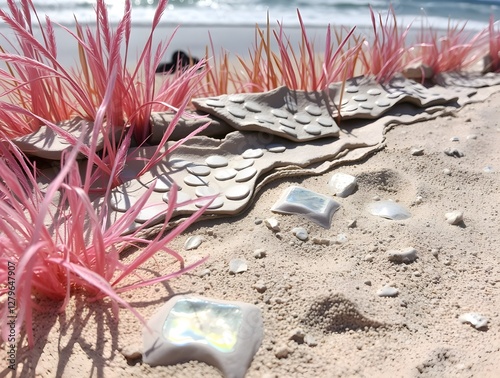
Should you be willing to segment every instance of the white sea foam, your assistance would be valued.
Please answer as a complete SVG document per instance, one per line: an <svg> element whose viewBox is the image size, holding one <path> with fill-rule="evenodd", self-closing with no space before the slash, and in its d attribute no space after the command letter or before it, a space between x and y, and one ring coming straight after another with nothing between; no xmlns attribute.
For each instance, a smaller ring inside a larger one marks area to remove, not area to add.
<svg viewBox="0 0 500 378"><path fill-rule="evenodd" d="M252 1L242 0L170 0L167 10L162 19L163 23L178 25L205 25L209 26L228 25L244 25L265 24L268 10L272 21L282 21L285 25L292 26L299 24L296 13L298 7L306 25L314 26L333 24L369 26L370 22L368 3L377 11L386 11L391 2L403 24L413 22L420 23L423 17L436 28L446 28L450 18L456 20L468 20L468 27L472 29L480 29L484 28L491 14L500 15L500 0L452 1L448 0L434 1L392 0L394 1L376 0L368 2L364 0L256 0ZM95 23L94 0L34 0L39 15L47 15L54 21L65 24L71 24L75 14L80 23ZM132 0L133 7L132 18L135 24L149 24L153 18L158 0ZM116 22L122 17L124 0L105 0L109 10L109 18L111 22ZM7 0L0 0L0 8L7 9Z"/></svg>

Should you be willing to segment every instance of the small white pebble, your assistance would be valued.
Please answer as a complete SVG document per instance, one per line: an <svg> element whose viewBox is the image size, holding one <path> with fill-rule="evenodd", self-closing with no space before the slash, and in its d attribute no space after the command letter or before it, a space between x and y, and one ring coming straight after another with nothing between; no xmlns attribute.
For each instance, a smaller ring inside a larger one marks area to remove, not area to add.
<svg viewBox="0 0 500 378"><path fill-rule="evenodd" d="M459 210L454 211L450 212L449 212L445 214L446 222L452 225L456 225L460 224L463 220L463 212Z"/></svg>
<svg viewBox="0 0 500 378"><path fill-rule="evenodd" d="M264 223L267 228L273 231L278 232L280 231L279 222L276 218L269 218L264 221Z"/></svg>
<svg viewBox="0 0 500 378"><path fill-rule="evenodd" d="M396 288L389 286L384 286L384 287L380 289L377 291L377 295L381 297L394 297L398 295L399 294L399 290Z"/></svg>
<svg viewBox="0 0 500 378"><path fill-rule="evenodd" d="M259 259L266 257L267 253L265 249L256 249L253 254L254 258Z"/></svg>
<svg viewBox="0 0 500 378"><path fill-rule="evenodd" d="M424 155L424 148L418 147L420 148L412 148L411 151L411 155L416 156L420 156Z"/></svg>
<svg viewBox="0 0 500 378"><path fill-rule="evenodd" d="M459 321L462 323L469 323L474 327L477 329L480 329L487 326L489 319L482 315L478 313L474 313L470 312L472 313L467 313L463 314L459 317Z"/></svg>
<svg viewBox="0 0 500 378"><path fill-rule="evenodd" d="M303 241L307 241L308 237L308 231L301 227L295 227L297 228L293 228L292 231L293 235L295 235L299 240Z"/></svg>
<svg viewBox="0 0 500 378"><path fill-rule="evenodd" d="M233 274L241 273L247 271L248 267L247 263L245 259L235 258L230 261L229 266L229 272Z"/></svg>

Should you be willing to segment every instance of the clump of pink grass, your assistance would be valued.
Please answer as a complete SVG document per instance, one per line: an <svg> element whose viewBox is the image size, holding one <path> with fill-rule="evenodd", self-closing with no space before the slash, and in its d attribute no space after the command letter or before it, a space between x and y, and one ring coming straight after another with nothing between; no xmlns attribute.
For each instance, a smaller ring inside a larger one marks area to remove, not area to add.
<svg viewBox="0 0 500 378"><path fill-rule="evenodd" d="M500 71L500 29L497 22L495 22L493 15L490 18L488 26L485 32L488 42L488 49L486 57L487 61L488 59L485 69L487 71L496 72Z"/></svg>
<svg viewBox="0 0 500 378"><path fill-rule="evenodd" d="M418 61L431 68L434 74L463 70L471 66L478 61L482 57L484 49L484 40L482 32L478 33L471 32L466 29L467 22L462 23L458 22L453 24L450 20L445 34L441 35L431 27L422 25L420 30L418 39L413 54Z"/></svg>
<svg viewBox="0 0 500 378"><path fill-rule="evenodd" d="M177 108L191 98L193 90L207 73L199 69L205 62L199 62L197 67L177 73L175 77L164 81L160 88L156 88L155 71L175 33L165 42L153 47L153 36L168 5L168 0L159 0L156 9L148 38L142 51L138 56L133 70L129 70L129 44L132 26L131 21L131 0L125 0L124 14L115 29L110 24L105 0L97 0L95 8L96 16L95 28L83 26L75 19L76 30L72 31L67 27L53 23L47 16L42 24L32 0L21 0L19 5L12 0L7 1L10 13L0 9L0 18L14 33L17 43L9 43L9 51L0 50L0 59L7 64L8 70L0 70L0 89L3 89L2 97L9 99L0 103L0 111L3 116L0 126L4 134L10 138L34 131L41 125L40 119L11 113L7 107L1 107L6 102L20 106L42 119L55 123L79 116L90 121L94 120L96 110L101 103L112 72L116 72L114 92L107 123L115 127L134 126L134 137L137 143L143 143L151 134L150 114L152 110L169 109L165 104ZM55 27L62 28L77 45L79 53L79 66L69 71L58 62ZM34 27L41 31L41 42L34 35Z"/></svg>
<svg viewBox="0 0 500 378"><path fill-rule="evenodd" d="M16 335L24 324L29 346L34 346L32 314L34 308L39 308L33 295L61 301L60 311L64 309L73 293L83 293L90 301L110 298L116 317L120 305L130 310L142 321L140 314L118 294L174 278L202 263L205 259L185 267L183 258L166 245L193 223L209 206L210 200L173 230L166 232L175 207L171 206L160 215L164 216L164 222L156 237L151 240L140 237L140 232L151 225L147 222L128 233L138 214L144 207L152 192L153 186L118 220L109 226L107 204L111 191L111 183L108 184L101 208L96 213L88 193L89 185L82 181L76 159L82 145L81 139L71 152L64 155L60 172L44 191L39 188L36 176L36 168L28 163L25 157L14 145L5 141L0 144L0 178L0 246L2 253L0 260L0 279L6 283L9 262L16 265L16 289L15 294L17 306ZM135 272L139 267L158 253L167 253L182 264L180 269L152 279L143 279ZM127 265L120 261L120 253L127 248L141 246L141 253ZM103 122L112 93L112 81L102 104L97 113L96 123ZM3 301L1 309L2 327L2 339L6 341L8 332L7 318L7 302ZM176 203L177 190L174 186L169 195L169 203ZM93 165L89 162L84 178L90 177ZM94 138L90 152L95 153L96 142ZM1 288L0 296L6 295L7 289ZM128 277L133 275L137 277L133 283Z"/></svg>
<svg viewBox="0 0 500 378"><path fill-rule="evenodd" d="M335 34L337 38L336 44L332 35L332 29L329 25L326 30L326 39L324 48L320 52L316 47L314 41L308 35L306 27L299 11L297 11L301 34L301 40L297 49L292 45L290 37L285 33L283 24L278 23L278 29L271 29L268 14L267 27L263 30L256 26L255 44L250 53L249 61L241 57L237 57L243 70L243 75L234 76L239 80L237 87L249 92L259 92L271 90L284 85L291 89L311 91L322 90L334 81L345 80L346 75L350 72L350 66L355 68L361 43L352 44L355 27L348 31L344 38L340 32ZM270 47L273 39L277 45L277 53Z"/></svg>
<svg viewBox="0 0 500 378"><path fill-rule="evenodd" d="M412 24L403 29L398 24L394 8L390 6L385 17L380 13L377 14L370 6L370 13L373 31L372 40L365 40L363 44L363 48L360 56L363 67L362 72L365 75L373 75L377 81L383 83L388 81L394 77L397 73L401 73L408 63L408 47L405 43Z"/></svg>
<svg viewBox="0 0 500 378"><path fill-rule="evenodd" d="M0 15L14 30L21 48L13 53L0 52L0 58L8 63L8 71L0 72L6 80L4 95L10 95L18 103L0 102L0 114L4 123L13 120L21 124L23 119L32 120L34 124L45 124L69 142L72 148L62 156L60 174L44 189L39 189L37 168L9 140L13 132L21 130L6 124L0 133L0 279L6 282L8 262L16 264L16 300L17 304L16 335L24 325L29 347L34 345L32 314L34 309L45 310L36 305L36 298L45 297L60 301L62 312L73 293L83 293L90 300L110 299L117 316L119 305L127 308L142 320L139 313L120 297L120 293L174 278L202 263L205 259L185 267L183 257L166 245L193 223L211 203L205 197L203 206L175 228L167 232L175 206L170 206L160 215L164 220L156 237L150 240L140 236L142 231L151 225L149 221L137 227L134 220L144 207L153 189L148 190L134 205L115 222L109 221L107 205L113 187L120 183L119 174L127 162L132 138L147 138L150 131L149 114L156 107L175 109L176 115L143 172L149 169L198 131L167 147L167 141L192 96L191 83L201 80L203 74L195 68L178 76L172 81L173 91L164 86L158 98L154 88L154 69L164 50L161 45L151 57L151 38L138 62L146 67L142 74L137 68L131 75L125 68L126 57L120 56L120 42L123 37L128 45L130 1L126 2L125 16L114 33L108 21L104 1L98 0L96 11L101 19L97 34L78 26L76 34L67 31L78 40L84 70L83 81L74 76L57 62L57 52L51 22L47 18L43 44L35 40L31 28L31 11L36 12L31 0L23 0L19 9L13 1L9 1L10 16L3 11ZM59 118L47 111L44 103L32 104L33 97L39 95L43 98L53 96L67 105L70 113L84 115L94 121L92 129L83 129L81 139L77 139L62 129L56 122ZM181 263L180 269L152 279L141 278L137 273L138 268L159 253L165 253ZM1 335L4 341L8 332L7 317L6 288L0 290L2 299L0 316L2 320ZM142 251L129 263L120 262L120 253L129 247L140 247ZM96 190L103 195L101 208L97 212L89 196ZM83 154L87 159L85 171L81 174L76 157ZM170 193L169 203L176 204L177 190L174 186ZM97 154L98 137L104 137L104 150ZM110 128L123 128L117 141ZM161 16L167 2L160 1L157 16ZM90 145L84 145L83 140L90 134ZM161 99L177 102L176 106L165 102ZM127 102L128 96L136 96L135 100ZM141 76L142 82L135 80Z"/></svg>

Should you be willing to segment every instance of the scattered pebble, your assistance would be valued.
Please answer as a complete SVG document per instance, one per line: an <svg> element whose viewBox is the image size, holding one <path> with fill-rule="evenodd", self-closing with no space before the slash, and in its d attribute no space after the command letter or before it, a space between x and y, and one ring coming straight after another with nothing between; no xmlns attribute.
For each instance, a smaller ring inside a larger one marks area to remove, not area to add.
<svg viewBox="0 0 500 378"><path fill-rule="evenodd" d="M368 254L364 257L364 261L368 262L372 262L374 260L374 256L370 254Z"/></svg>
<svg viewBox="0 0 500 378"><path fill-rule="evenodd" d="M311 347L314 347L318 345L318 343L314 337L315 336L309 335L311 334L306 334L304 338L304 343Z"/></svg>
<svg viewBox="0 0 500 378"><path fill-rule="evenodd" d="M443 173L446 175L450 176L451 174L451 170L447 168L445 168L444 170L443 168Z"/></svg>
<svg viewBox="0 0 500 378"><path fill-rule="evenodd" d="M263 293L267 290L267 286L261 279L251 286L259 293Z"/></svg>
<svg viewBox="0 0 500 378"><path fill-rule="evenodd" d="M435 257L437 258L439 255L439 250L437 249L431 249L431 254Z"/></svg>
<svg viewBox="0 0 500 378"><path fill-rule="evenodd" d="M409 247L401 250L390 250L387 254L389 261L396 263L409 263L413 262L418 258L416 249L412 248L413 247Z"/></svg>
<svg viewBox="0 0 500 378"><path fill-rule="evenodd" d="M210 269L206 269L202 270L199 274L199 277L204 277L210 275L211 273Z"/></svg>
<svg viewBox="0 0 500 378"><path fill-rule="evenodd" d="M185 250L191 250L195 249L199 247L203 241L203 239L202 237L198 235L193 235L195 236L190 236L186 241L184 245Z"/></svg>
<svg viewBox="0 0 500 378"><path fill-rule="evenodd" d="M483 169L483 172L487 173L491 173L494 172L494 168L492 166L488 165L489 166L485 166Z"/></svg>
<svg viewBox="0 0 500 378"><path fill-rule="evenodd" d="M422 204L423 200L424 199L420 196L417 196L413 202L414 205L418 205Z"/></svg>
<svg viewBox="0 0 500 378"><path fill-rule="evenodd" d="M458 142L460 141L459 137L455 136L451 138L450 137L450 141L454 142Z"/></svg>
<svg viewBox="0 0 500 378"><path fill-rule="evenodd" d="M269 229L273 231L278 232L280 231L279 222L276 218L269 218L265 220L264 223Z"/></svg>
<svg viewBox="0 0 500 378"><path fill-rule="evenodd" d="M356 177L348 174L342 173L335 173L331 178L328 184L332 190L335 195L339 197L344 198L352 194L355 190L357 186L357 181Z"/></svg>
<svg viewBox="0 0 500 378"><path fill-rule="evenodd" d="M477 135L473 134L467 136L467 140L475 140L477 139Z"/></svg>
<svg viewBox="0 0 500 378"><path fill-rule="evenodd" d="M313 244L320 245L325 245L327 246L331 244L331 240L326 238L314 237L312 239Z"/></svg>
<svg viewBox="0 0 500 378"><path fill-rule="evenodd" d="M381 198L377 195L376 195L372 197L372 200L375 201L380 201Z"/></svg>
<svg viewBox="0 0 500 378"><path fill-rule="evenodd" d="M136 360L142 357L142 349L140 345L136 344L129 344L131 345L127 345L120 350L121 354L128 360Z"/></svg>
<svg viewBox="0 0 500 378"><path fill-rule="evenodd" d="M399 290L396 288L389 286L385 286L383 287L377 291L377 295L380 297L395 297L399 294Z"/></svg>
<svg viewBox="0 0 500 378"><path fill-rule="evenodd" d="M336 238L336 244L343 244L347 242L348 240L348 239L347 235L343 234L338 234Z"/></svg>
<svg viewBox="0 0 500 378"><path fill-rule="evenodd" d="M460 323L470 323L474 328L479 329L486 327L489 321L489 319L482 315L478 313L464 313L466 314L462 314L459 318Z"/></svg>
<svg viewBox="0 0 500 378"><path fill-rule="evenodd" d="M411 155L416 156L420 156L424 155L424 148L420 148L422 147L418 148L412 148L411 153Z"/></svg>
<svg viewBox="0 0 500 378"><path fill-rule="evenodd" d="M229 266L229 271L231 274L235 274L244 272L248 270L248 266L246 260L244 259L239 258L235 258L230 261Z"/></svg>
<svg viewBox="0 0 500 378"><path fill-rule="evenodd" d="M275 352L275 356L279 359L287 358L288 357L290 353L290 349L285 345L278 346Z"/></svg>
<svg viewBox="0 0 500 378"><path fill-rule="evenodd" d="M292 330L289 337L289 340L292 340L299 344L303 344L304 343L305 333L301 328L297 328L297 329Z"/></svg>
<svg viewBox="0 0 500 378"><path fill-rule="evenodd" d="M301 227L295 227L297 228L293 228L292 231L293 235L295 235L299 240L303 241L307 241L308 239L308 231Z"/></svg>
<svg viewBox="0 0 500 378"><path fill-rule="evenodd" d="M459 158L465 156L462 152L455 148L448 148L444 150L444 153L448 156Z"/></svg>
<svg viewBox="0 0 500 378"><path fill-rule="evenodd" d="M459 210L457 210L455 211L449 212L445 214L446 222L452 225L457 225L463 222L463 212Z"/></svg>
<svg viewBox="0 0 500 378"><path fill-rule="evenodd" d="M349 228L356 228L357 226L357 220L349 220L347 226Z"/></svg>
<svg viewBox="0 0 500 378"><path fill-rule="evenodd" d="M267 256L267 253L265 249L256 249L253 254L254 258L259 259L263 258Z"/></svg>
<svg viewBox="0 0 500 378"><path fill-rule="evenodd" d="M369 280L365 280L364 283L365 285L370 286L372 285L372 282Z"/></svg>

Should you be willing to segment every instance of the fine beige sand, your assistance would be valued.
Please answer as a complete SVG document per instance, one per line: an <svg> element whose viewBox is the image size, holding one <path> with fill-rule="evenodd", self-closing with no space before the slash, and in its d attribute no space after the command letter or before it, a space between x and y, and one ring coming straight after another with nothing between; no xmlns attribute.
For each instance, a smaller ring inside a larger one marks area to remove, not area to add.
<svg viewBox="0 0 500 378"><path fill-rule="evenodd" d="M147 319L173 294L193 293L217 299L246 301L261 307L266 335L248 371L249 377L500 377L500 175L500 126L499 93L484 102L467 106L454 115L405 126L396 126L386 134L386 147L369 158L319 176L275 181L264 188L248 211L236 217L199 222L169 245L191 262L210 254L208 262L192 272L172 281L125 294L125 298ZM119 323L115 323L109 303L86 303L80 298L73 298L65 312L57 315L55 303L53 313L34 316L36 347L31 351L19 350L16 377L220 377L216 369L198 362L168 367L150 367L137 361L128 363L121 351L141 344L142 325L130 312L121 310ZM332 226L328 231L299 216L274 214L269 209L289 185L299 185L323 194L329 194L328 181L335 172L350 173L358 178L358 190L349 197L335 199L343 205L334 216ZM397 201L409 209L413 217L404 221L390 221L370 215L365 207L376 197ZM388 260L387 251L414 246L420 256L412 264L396 264ZM161 256L144 266L145 271L162 274L178 268L172 258ZM488 328L478 330L457 320L460 314L476 311L489 319ZM248 260L248 271L235 275L228 273L229 262L234 256ZM183 243L191 235L200 235L205 240L197 250L184 251ZM446 223L445 213L455 210L464 211L464 222L456 226ZM375 293L387 283L400 290L396 298L381 298ZM278 235L260 222L271 217L279 219L281 230ZM309 233L309 241L299 241L290 231L295 227L304 227ZM300 329L316 343L297 343L292 336ZM464 153L462 158L448 157L443 151L450 146ZM423 156L414 156L411 152L414 147L423 147ZM264 249L266 257L254 258L254 251ZM10 376L11 372L2 366L0 376ZM337 242L339 234L346 235L347 241ZM322 244L313 243L313 238L322 239ZM5 361L5 352L2 348L0 358Z"/></svg>

